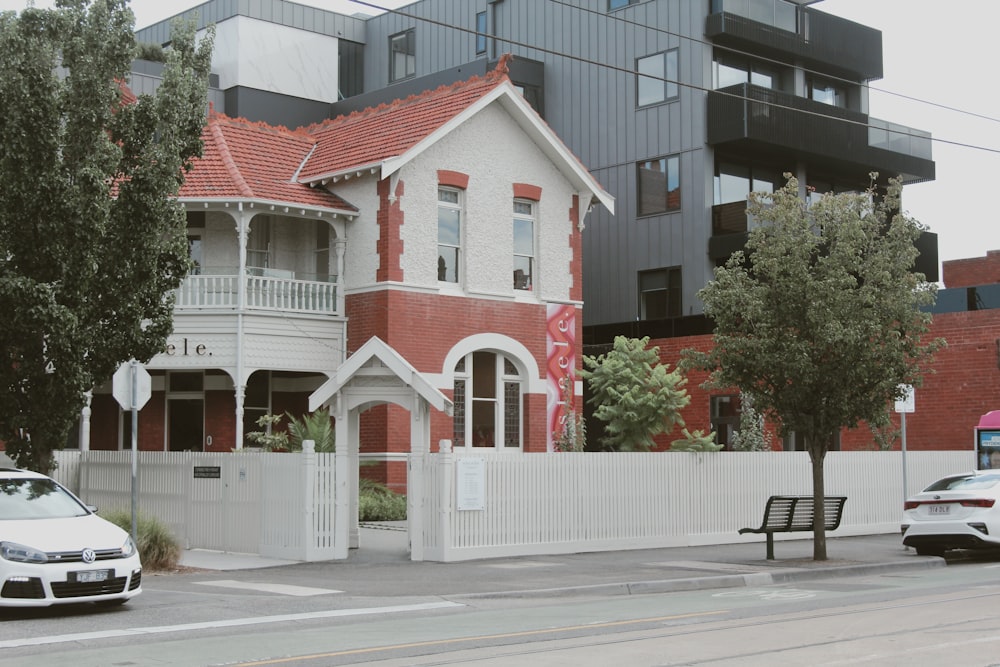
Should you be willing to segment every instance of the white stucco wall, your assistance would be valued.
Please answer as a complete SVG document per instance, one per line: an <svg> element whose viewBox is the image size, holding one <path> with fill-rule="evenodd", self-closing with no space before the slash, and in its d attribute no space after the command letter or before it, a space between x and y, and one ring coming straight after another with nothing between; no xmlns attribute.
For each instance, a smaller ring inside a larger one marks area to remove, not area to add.
<svg viewBox="0 0 1000 667"><path fill-rule="evenodd" d="M220 88L224 90L236 86L241 86L313 100L332 102L338 100L338 38L332 37L239 15L217 24L212 70L220 76Z"/></svg>
<svg viewBox="0 0 1000 667"><path fill-rule="evenodd" d="M562 301L569 299L571 282L569 237L572 227L569 212L575 190L538 147L524 133L504 109L492 104L404 167L400 175L406 189L400 203L405 219L400 232L403 243L402 268L407 286L437 291L450 287L437 281L437 196L439 168L469 174L469 185L463 196L463 279L461 289L467 294ZM378 232L375 217L378 205L374 176L335 185L333 190L362 209L362 215L352 222L348 230L347 280L349 289L373 285L379 260L375 253ZM542 188L542 199L536 204L535 281L533 292L513 290L513 183L528 183Z"/></svg>

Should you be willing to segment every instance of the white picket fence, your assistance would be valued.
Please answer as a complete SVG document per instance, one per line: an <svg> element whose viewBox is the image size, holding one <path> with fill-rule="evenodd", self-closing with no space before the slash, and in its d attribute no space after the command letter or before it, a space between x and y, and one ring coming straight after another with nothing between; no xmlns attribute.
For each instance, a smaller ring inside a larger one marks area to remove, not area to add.
<svg viewBox="0 0 1000 667"><path fill-rule="evenodd" d="M812 485L808 454L797 452L735 453L570 453L532 454L436 452L409 456L410 488L423 490L418 496L411 493L410 538L413 558L445 562L511 556L763 541L763 535L738 535L739 528L759 525L769 495L811 495ZM348 515L349 499L339 498L340 523L335 522L335 459L333 454L193 453L138 453L139 510L166 523L185 547L249 553L299 561L344 558L357 525ZM825 465L826 493L847 496L842 525L831 537L898 532L904 496L902 452L830 452ZM130 509L131 452L58 452L55 478L104 511ZM914 493L942 475L976 467L972 451L919 451L906 453L907 491ZM810 539L807 532L777 538ZM341 454L345 472L348 458Z"/></svg>
<svg viewBox="0 0 1000 667"><path fill-rule="evenodd" d="M168 527L184 547L243 553L257 553L270 557L305 561L331 559L334 548L334 454L139 452L137 458L137 504L139 513L153 516ZM53 476L87 503L97 506L102 513L131 510L131 452L63 451L56 454L58 466Z"/></svg>
<svg viewBox="0 0 1000 667"><path fill-rule="evenodd" d="M432 453L411 461L411 471L424 473L423 552L425 559L443 562L506 556L720 544L763 540L763 535L738 535L739 528L759 526L769 495L812 495L811 466L806 452L733 453L670 453L558 453L533 455ZM847 496L841 527L831 537L898 532L904 498L902 452L830 452L825 465L826 494ZM907 452L907 487L912 494L946 473L974 469L975 461L972 451ZM483 465L462 469L458 462L464 458L480 459ZM473 504L482 499L482 509L460 509L462 501ZM811 533L781 535L787 539L810 539Z"/></svg>

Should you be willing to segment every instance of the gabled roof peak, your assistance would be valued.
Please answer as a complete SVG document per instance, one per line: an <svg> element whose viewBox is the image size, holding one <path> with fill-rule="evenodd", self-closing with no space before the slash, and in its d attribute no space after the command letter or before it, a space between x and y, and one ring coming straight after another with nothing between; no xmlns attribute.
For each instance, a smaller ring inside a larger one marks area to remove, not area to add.
<svg viewBox="0 0 1000 667"><path fill-rule="evenodd" d="M443 84L434 89L430 89L401 98L339 116L303 127L298 130L310 134L322 131L335 124L350 122L403 108L412 104L468 89L475 89L481 87L492 87L505 80L509 80L509 63L514 59L511 53L504 53L499 60L495 68L482 75L475 75L467 79L461 80L448 84Z"/></svg>

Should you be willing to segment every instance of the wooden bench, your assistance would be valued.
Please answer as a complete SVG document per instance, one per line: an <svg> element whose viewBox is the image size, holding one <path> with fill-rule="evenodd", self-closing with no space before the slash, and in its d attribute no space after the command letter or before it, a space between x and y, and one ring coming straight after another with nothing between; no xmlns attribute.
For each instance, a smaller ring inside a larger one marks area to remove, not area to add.
<svg viewBox="0 0 1000 667"><path fill-rule="evenodd" d="M812 496L771 496L767 502L761 527L755 528L741 528L739 534L752 533L765 534L767 542L767 560L774 560L773 536L777 532L812 532L814 528L814 505ZM826 531L832 531L838 528L841 522L846 496L828 496L824 498L823 516Z"/></svg>

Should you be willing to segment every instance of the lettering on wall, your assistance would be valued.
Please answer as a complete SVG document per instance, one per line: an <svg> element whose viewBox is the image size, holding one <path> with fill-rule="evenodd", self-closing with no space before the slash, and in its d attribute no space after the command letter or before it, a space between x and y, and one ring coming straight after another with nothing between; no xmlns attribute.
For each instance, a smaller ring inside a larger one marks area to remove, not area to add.
<svg viewBox="0 0 1000 667"><path fill-rule="evenodd" d="M165 353L169 356L212 356L211 352L208 352L206 345L202 343L195 343L190 341L185 336L180 343L168 343L165 348Z"/></svg>
<svg viewBox="0 0 1000 667"><path fill-rule="evenodd" d="M576 354L576 308L572 305L548 304L547 312L547 451L554 451L554 440L561 434L565 425L566 413L574 407L564 404L563 387L565 382L572 382L575 374Z"/></svg>

